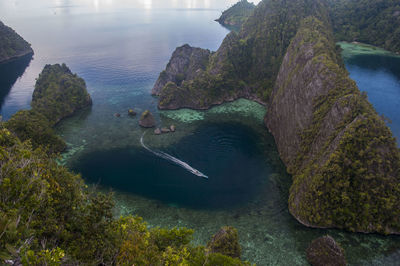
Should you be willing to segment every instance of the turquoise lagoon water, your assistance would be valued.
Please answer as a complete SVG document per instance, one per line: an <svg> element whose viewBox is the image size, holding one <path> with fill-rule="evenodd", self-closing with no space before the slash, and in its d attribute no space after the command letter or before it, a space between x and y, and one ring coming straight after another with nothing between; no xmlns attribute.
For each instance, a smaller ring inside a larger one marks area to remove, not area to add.
<svg viewBox="0 0 400 266"><path fill-rule="evenodd" d="M157 99L150 96L150 91L160 71L164 68L176 46L186 43L216 51L228 31L213 21L227 7L237 1L181 0L47 0L40 1L18 0L0 0L0 18L31 42L35 52L32 62L29 58L0 67L1 113L6 119L18 110L29 107L35 79L45 64L65 62L74 71L85 79L94 102L92 109L82 111L58 125L57 131L68 143L68 149L60 161L75 171L81 173L87 182L105 191L114 191L117 205L116 215L140 215L152 226L185 226L195 229L194 244L204 244L222 225L232 225L238 228L243 249L243 258L259 265L306 265L305 250L312 239L328 233L334 236L345 248L351 265L396 265L400 257L400 238L392 236L386 237L375 235L354 234L336 230L309 229L299 224L287 211L287 199L291 180L280 160L272 137L262 124L266 107L243 99L204 111L183 110L175 111L158 111L156 107ZM148 108L154 113L159 126L176 125L176 133L156 136L149 130L140 129L138 119L127 116L127 108L134 108L139 113ZM209 176L208 180L192 174L183 168L153 155L141 147L139 140L145 131L144 143L151 148L165 152L185 162ZM381 81L398 77L396 73L388 71ZM352 75L351 62L345 61ZM116 112L123 114L120 118L113 117ZM396 119L385 113L396 125ZM385 60L379 68L386 68ZM369 93L372 103L375 96ZM359 56L354 54L352 63ZM376 92L383 91L378 86ZM364 69L361 62L358 67Z"/></svg>

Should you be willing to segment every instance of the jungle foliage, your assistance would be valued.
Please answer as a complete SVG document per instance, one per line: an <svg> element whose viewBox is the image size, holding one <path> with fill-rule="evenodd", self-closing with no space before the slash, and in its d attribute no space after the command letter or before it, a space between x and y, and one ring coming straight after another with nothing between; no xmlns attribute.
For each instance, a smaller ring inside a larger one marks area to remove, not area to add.
<svg viewBox="0 0 400 266"><path fill-rule="evenodd" d="M395 52L400 53L400 2L396 0L333 0L328 2L330 9L330 14L336 39L339 41L355 41L374 45Z"/></svg>
<svg viewBox="0 0 400 266"><path fill-rule="evenodd" d="M206 247L191 245L193 231L185 228L151 228L139 217L129 217L114 218L112 210L114 205L111 194L103 194L88 188L79 175L75 175L56 163L53 157L48 155L42 148L32 149L31 141L22 142L7 129L1 127L0 134L0 265L7 259L25 265L126 265L249 265L239 260L217 253L210 253Z"/></svg>

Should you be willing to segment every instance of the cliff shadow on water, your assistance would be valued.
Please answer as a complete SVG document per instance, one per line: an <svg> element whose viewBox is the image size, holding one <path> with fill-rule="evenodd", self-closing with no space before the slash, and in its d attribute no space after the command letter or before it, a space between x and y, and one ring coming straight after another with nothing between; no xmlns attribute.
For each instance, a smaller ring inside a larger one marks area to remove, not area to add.
<svg viewBox="0 0 400 266"><path fill-rule="evenodd" d="M28 54L15 60L0 65L0 111L5 100L12 88L16 81L24 74L25 70L29 65L31 61L33 56L32 54Z"/></svg>

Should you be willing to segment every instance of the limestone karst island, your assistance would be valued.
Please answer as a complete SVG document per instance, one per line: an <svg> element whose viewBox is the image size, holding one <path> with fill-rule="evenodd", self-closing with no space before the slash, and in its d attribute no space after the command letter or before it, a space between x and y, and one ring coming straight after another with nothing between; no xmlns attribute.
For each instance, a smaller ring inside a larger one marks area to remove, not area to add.
<svg viewBox="0 0 400 266"><path fill-rule="evenodd" d="M0 0L0 265L166 265L222 266L253 265L310 265L314 266L371 265L397 266L400 260L400 2L393 0L204 0L115 0Z"/></svg>

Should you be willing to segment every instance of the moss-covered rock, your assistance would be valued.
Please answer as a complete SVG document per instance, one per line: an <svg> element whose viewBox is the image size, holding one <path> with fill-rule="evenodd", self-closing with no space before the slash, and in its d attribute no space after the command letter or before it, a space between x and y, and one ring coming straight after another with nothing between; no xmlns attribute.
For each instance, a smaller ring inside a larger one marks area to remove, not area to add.
<svg viewBox="0 0 400 266"><path fill-rule="evenodd" d="M29 54L34 54L30 44L26 41L12 29L4 24L0 20L0 64Z"/></svg>
<svg viewBox="0 0 400 266"><path fill-rule="evenodd" d="M214 235L207 245L207 248L213 253L219 253L235 258L240 258L241 254L241 249L238 238L238 233L236 228L229 226L224 226Z"/></svg>
<svg viewBox="0 0 400 266"><path fill-rule="evenodd" d="M136 116L136 112L132 109L129 109L128 111L128 115L131 116Z"/></svg>
<svg viewBox="0 0 400 266"><path fill-rule="evenodd" d="M154 117L150 111L149 110L145 110L142 114L139 121L139 125L146 128L150 128L155 127L156 123Z"/></svg>
<svg viewBox="0 0 400 266"><path fill-rule="evenodd" d="M307 252L307 259L309 263L313 266L343 266L347 265L344 252L338 243L330 236L325 236L316 239L312 241L306 252Z"/></svg>

